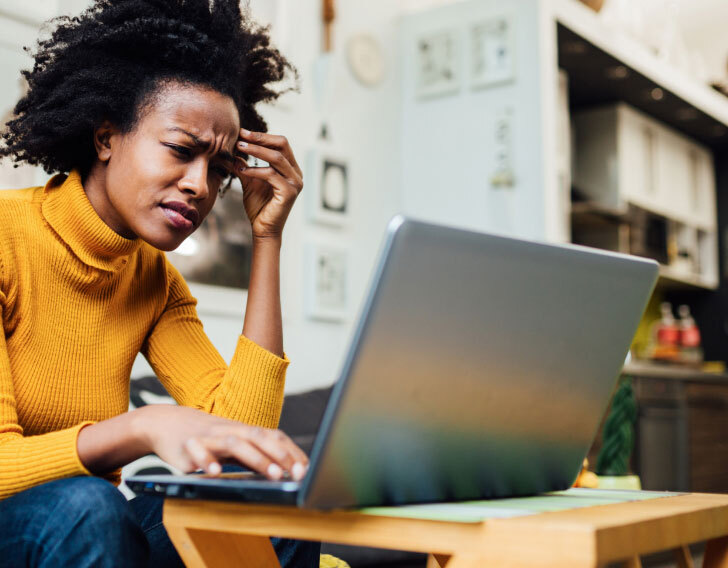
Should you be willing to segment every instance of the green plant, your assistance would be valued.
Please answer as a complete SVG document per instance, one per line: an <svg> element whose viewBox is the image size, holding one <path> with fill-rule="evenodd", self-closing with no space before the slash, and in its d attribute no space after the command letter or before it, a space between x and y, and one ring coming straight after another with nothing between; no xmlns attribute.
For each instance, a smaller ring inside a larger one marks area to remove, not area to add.
<svg viewBox="0 0 728 568"><path fill-rule="evenodd" d="M634 425L637 413L637 406L632 385L632 377L624 377L621 381L614 396L609 414L604 426L602 446L597 459L596 470L599 475L610 475L615 476L629 474L629 461L634 445Z"/></svg>

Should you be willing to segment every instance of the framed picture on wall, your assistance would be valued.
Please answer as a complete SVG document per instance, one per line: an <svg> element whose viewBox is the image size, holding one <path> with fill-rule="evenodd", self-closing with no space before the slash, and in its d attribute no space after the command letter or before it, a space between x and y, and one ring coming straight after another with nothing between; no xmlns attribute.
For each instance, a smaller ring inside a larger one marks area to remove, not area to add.
<svg viewBox="0 0 728 568"><path fill-rule="evenodd" d="M513 80L515 75L515 48L513 36L512 19L504 15L476 23L471 30L471 53L472 57L471 78L471 87L476 88L483 88L506 83Z"/></svg>
<svg viewBox="0 0 728 568"><path fill-rule="evenodd" d="M304 272L305 278L305 311L307 318L339 322L346 319L348 311L348 250L344 247L327 244L310 243L306 245L304 257L306 264Z"/></svg>
<svg viewBox="0 0 728 568"><path fill-rule="evenodd" d="M316 222L337 226L345 225L351 214L350 173L348 160L324 150L313 150L308 153L306 163L307 167L305 184L306 188L305 193L309 219Z"/></svg>
<svg viewBox="0 0 728 568"><path fill-rule="evenodd" d="M201 226L174 251L167 253L168 258L181 273L187 281L210 285L246 289L249 283L252 248L252 229L244 209L242 189L237 179L225 194L217 199L214 207Z"/></svg>
<svg viewBox="0 0 728 568"><path fill-rule="evenodd" d="M416 41L414 58L415 66L414 72L415 82L415 93L418 98L427 98L455 94L460 90L461 71L459 35L455 29L430 32L419 36Z"/></svg>

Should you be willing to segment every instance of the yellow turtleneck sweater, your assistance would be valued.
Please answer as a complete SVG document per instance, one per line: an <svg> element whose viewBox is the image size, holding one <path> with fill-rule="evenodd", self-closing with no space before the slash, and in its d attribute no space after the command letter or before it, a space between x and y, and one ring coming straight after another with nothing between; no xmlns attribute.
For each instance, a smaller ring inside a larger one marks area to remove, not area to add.
<svg viewBox="0 0 728 568"><path fill-rule="evenodd" d="M281 359L241 335L229 368L208 339L196 314L196 302L178 271L169 263L163 253L139 239L128 240L115 233L99 218L86 196L77 171L67 177L55 176L43 187L0 192L0 317L4 333L0 335L0 499L57 478L90 474L78 457L76 439L81 427L128 411L130 372L137 353L142 352L170 394L180 404L250 424L275 427L280 416L287 359Z"/></svg>

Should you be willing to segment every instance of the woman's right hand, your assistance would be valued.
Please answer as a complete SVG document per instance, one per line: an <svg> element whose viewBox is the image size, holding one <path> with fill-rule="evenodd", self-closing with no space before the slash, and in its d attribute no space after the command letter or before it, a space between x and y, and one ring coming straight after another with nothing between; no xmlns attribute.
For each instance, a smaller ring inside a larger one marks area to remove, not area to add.
<svg viewBox="0 0 728 568"><path fill-rule="evenodd" d="M280 479L286 470L293 479L300 480L304 475L308 466L308 457L283 431L253 426L212 415L202 411L187 407L161 404L146 406L136 410L138 434L150 451L156 453L162 460L183 471L189 472L201 469L212 476L221 473L221 463L238 463L275 480Z"/></svg>

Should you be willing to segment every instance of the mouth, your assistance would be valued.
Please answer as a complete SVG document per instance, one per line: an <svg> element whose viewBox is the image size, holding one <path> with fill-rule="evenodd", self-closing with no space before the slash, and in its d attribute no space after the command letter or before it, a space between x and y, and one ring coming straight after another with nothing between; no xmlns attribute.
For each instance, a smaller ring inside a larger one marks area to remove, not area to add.
<svg viewBox="0 0 728 568"><path fill-rule="evenodd" d="M167 220L177 229L190 229L197 226L199 222L199 214L197 210L179 201L169 201L171 202L161 203L160 206Z"/></svg>

